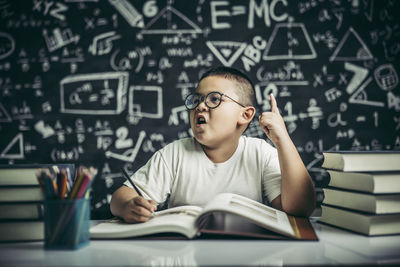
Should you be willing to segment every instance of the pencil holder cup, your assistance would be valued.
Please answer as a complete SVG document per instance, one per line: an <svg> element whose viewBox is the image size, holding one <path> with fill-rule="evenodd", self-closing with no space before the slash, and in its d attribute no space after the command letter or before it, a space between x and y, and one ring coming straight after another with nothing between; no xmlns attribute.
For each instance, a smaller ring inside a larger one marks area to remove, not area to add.
<svg viewBox="0 0 400 267"><path fill-rule="evenodd" d="M44 216L45 222L45 249L77 249L87 245L90 243L90 198L83 198L74 200L57 199L45 200L45 212Z"/></svg>

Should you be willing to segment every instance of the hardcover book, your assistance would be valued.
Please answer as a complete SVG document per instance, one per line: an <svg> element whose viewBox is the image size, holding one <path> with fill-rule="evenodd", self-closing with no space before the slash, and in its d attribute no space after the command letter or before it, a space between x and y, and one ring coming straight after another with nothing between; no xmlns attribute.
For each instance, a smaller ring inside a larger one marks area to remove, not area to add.
<svg viewBox="0 0 400 267"><path fill-rule="evenodd" d="M338 189L332 188L323 188L324 196L323 203L335 206L371 213L380 214L396 213L400 213L400 194L371 194Z"/></svg>
<svg viewBox="0 0 400 267"><path fill-rule="evenodd" d="M127 238L149 236L160 234L178 234L190 239L206 237L226 237L230 236L241 237L277 239L289 239L318 240L316 235L310 223L307 218L297 218L290 216L283 212L262 204L258 202L236 194L226 193L218 195L208 203L205 207L191 206L180 206L154 213L154 215L148 222L133 224L128 224L118 219L114 219L98 224L90 229L91 238L100 239L106 239Z"/></svg>
<svg viewBox="0 0 400 267"><path fill-rule="evenodd" d="M327 151L323 152L324 160L322 166L323 168L330 169L345 171L400 171L400 151Z"/></svg>
<svg viewBox="0 0 400 267"><path fill-rule="evenodd" d="M344 172L340 171L328 170L330 177L330 181L328 185L334 187L366 192L377 194L400 193L400 172Z"/></svg>
<svg viewBox="0 0 400 267"><path fill-rule="evenodd" d="M342 228L356 232L369 236L384 235L396 234L400 234L400 213L388 214L374 214L362 212L355 211L347 209L330 206L323 204L321 206L322 210L322 214L319 221L325 223Z"/></svg>
<svg viewBox="0 0 400 267"><path fill-rule="evenodd" d="M0 241L4 242L15 241L38 241L44 239L44 221L34 220L23 220L17 221L9 220L7 221L0 221Z"/></svg>
<svg viewBox="0 0 400 267"><path fill-rule="evenodd" d="M0 187L0 202L34 202L43 201L44 197L42 189L38 186L28 186L30 187L24 186L25 187L18 186L20 187Z"/></svg>
<svg viewBox="0 0 400 267"><path fill-rule="evenodd" d="M41 202L22 202L18 203L0 203L0 218L1 220L8 219L43 219L44 212L43 207L43 203Z"/></svg>
<svg viewBox="0 0 400 267"><path fill-rule="evenodd" d="M68 168L73 175L75 170L74 164L16 164L14 165L0 165L0 186L30 186L39 185L38 181L36 176L39 171L44 168L50 168L56 166L59 168Z"/></svg>

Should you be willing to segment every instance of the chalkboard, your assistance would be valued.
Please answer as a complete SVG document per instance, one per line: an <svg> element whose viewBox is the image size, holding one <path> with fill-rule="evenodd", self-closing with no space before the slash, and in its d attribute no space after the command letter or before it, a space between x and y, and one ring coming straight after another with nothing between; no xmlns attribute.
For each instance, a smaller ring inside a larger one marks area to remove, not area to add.
<svg viewBox="0 0 400 267"><path fill-rule="evenodd" d="M185 0L146 1L120 0L66 0L62 1L42 0L23 1L1 0L0 5L0 163L72 163L98 167L99 173L93 186L92 201L92 218L104 218L110 216L109 203L112 192L122 184L121 166L133 172L143 165L154 152L173 140L191 136L188 114L183 104L184 97L195 88L201 74L211 67L223 65L242 69L256 84L257 112L269 110L269 93L274 93L290 134L315 182L320 202L323 197L321 188L327 185L329 178L321 167L323 150L347 149L352 150L400 150L400 96L398 73L400 69L400 1L346 0L252 0L246 1L210 0L189 1ZM245 135L266 138L256 122L252 122Z"/></svg>

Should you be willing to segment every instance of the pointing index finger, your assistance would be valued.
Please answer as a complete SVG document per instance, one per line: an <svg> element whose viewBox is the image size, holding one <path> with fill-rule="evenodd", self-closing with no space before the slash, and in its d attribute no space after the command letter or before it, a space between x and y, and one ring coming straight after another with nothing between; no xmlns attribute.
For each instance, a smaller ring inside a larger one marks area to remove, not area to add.
<svg viewBox="0 0 400 267"><path fill-rule="evenodd" d="M276 100L272 93L271 92L270 96L271 112L279 114L279 111Z"/></svg>

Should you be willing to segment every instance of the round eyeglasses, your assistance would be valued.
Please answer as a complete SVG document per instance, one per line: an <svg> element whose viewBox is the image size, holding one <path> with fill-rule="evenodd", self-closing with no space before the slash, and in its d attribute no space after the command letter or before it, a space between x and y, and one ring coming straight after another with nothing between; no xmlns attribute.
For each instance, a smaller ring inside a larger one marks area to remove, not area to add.
<svg viewBox="0 0 400 267"><path fill-rule="evenodd" d="M246 107L227 95L219 92L211 92L204 96L203 96L197 93L193 93L187 96L185 101L185 105L188 110L192 110L195 109L205 98L205 103L208 108L213 109L217 108L221 103L222 99L224 96L228 98L239 105L243 107Z"/></svg>

